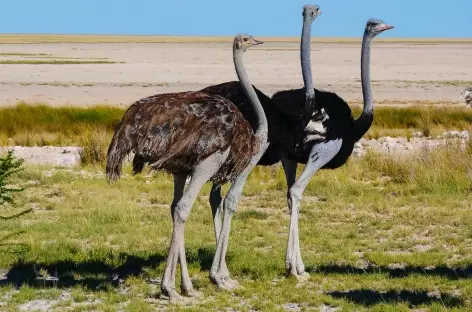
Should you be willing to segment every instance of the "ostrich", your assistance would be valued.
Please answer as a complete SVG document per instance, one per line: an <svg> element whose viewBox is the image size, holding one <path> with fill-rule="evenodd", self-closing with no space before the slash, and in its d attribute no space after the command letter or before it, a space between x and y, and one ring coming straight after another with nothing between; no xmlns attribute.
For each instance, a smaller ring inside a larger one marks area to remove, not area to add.
<svg viewBox="0 0 472 312"><path fill-rule="evenodd" d="M465 102L467 105L472 107L472 87L467 87L461 94L461 101Z"/></svg>
<svg viewBox="0 0 472 312"><path fill-rule="evenodd" d="M288 243L286 255L286 272L295 276L305 275L298 238L298 216L302 194L312 176L320 169L335 169L344 164L352 153L354 145L367 131L373 122L373 105L370 78L370 43L375 36L392 27L378 20L369 20L365 29L362 46L361 69L362 86L364 98L364 108L360 117L354 121L349 105L334 93L313 89L310 61L310 25L320 12L319 6L304 6L303 15L304 19L303 24L301 46L301 62L305 88L278 92L270 99L261 92L255 89L263 105L269 124L269 146L258 165L270 165L282 160L288 188L287 199L291 216ZM201 91L221 95L233 101L254 128L253 118L247 108L247 103L239 87L235 81L205 88ZM213 187L210 196L210 203L214 212L215 229L219 226L221 196L218 187ZM307 164L297 182L296 173L297 163Z"/></svg>
<svg viewBox="0 0 472 312"><path fill-rule="evenodd" d="M228 100L222 97L201 92L188 92L161 94L142 99L131 105L118 125L108 150L106 171L108 180L113 181L120 177L123 158L134 150L133 169L134 174L141 172L145 163L149 163L152 170L164 170L173 174L174 182L174 196L171 206L171 211L173 222L173 233L161 286L162 293L173 301L181 298L175 289L175 277L178 261L180 261L182 282L181 289L183 294L189 296L197 295L193 288L187 268L184 244L184 225L201 187L209 180L219 186L229 181L233 182L224 201L225 217L210 274L211 280L223 289L231 289L237 286L237 282L231 279L225 261L232 214L236 209L247 176L257 163L267 147L267 121L260 103L250 83L242 61L243 53L247 48L263 43L250 36L238 34L233 41L233 51L235 68L243 90L248 98L258 125L255 132L235 106ZM185 183L187 176L192 177L186 188Z"/></svg>
<svg viewBox="0 0 472 312"><path fill-rule="evenodd" d="M279 149L284 146L281 143L295 140L300 130L299 120L298 116L284 113L281 109L273 104L270 98L254 86L252 86L261 103L268 121L269 141L269 145L257 165L268 166L274 165L281 160ZM252 112L251 107L241 86L236 80L207 87L201 90L201 92L222 96L230 100L238 108L254 129L258 126L257 116ZM210 205L212 209L216 241L218 242L222 219L221 212L221 203L222 201L220 185L213 184L210 194ZM306 5L303 10L304 22L304 27L310 27L312 22L322 13L318 5Z"/></svg>
<svg viewBox="0 0 472 312"><path fill-rule="evenodd" d="M289 107L293 111L296 106L305 127L297 142L286 144L280 151L288 189L287 198L290 214L291 212L288 244L286 255L286 268L289 273L296 276L305 275L305 269L301 257L298 230L298 217L302 195L312 176L320 169L335 169L343 165L351 155L355 144L368 130L373 122L373 102L370 77L370 59L371 41L379 34L393 27L380 20L370 19L366 25L362 42L361 61L361 79L364 102L362 114L356 119L353 118L351 110L348 104L334 93L313 89L310 58L310 37L305 26L302 34L301 59L304 88L279 92L273 95L272 100L276 107ZM304 163L306 166L296 181L296 175L297 163Z"/></svg>

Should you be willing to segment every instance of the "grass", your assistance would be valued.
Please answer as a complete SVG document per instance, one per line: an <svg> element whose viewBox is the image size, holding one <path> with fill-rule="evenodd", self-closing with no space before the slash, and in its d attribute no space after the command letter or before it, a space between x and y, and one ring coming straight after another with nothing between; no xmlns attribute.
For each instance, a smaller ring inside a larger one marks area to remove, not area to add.
<svg viewBox="0 0 472 312"><path fill-rule="evenodd" d="M41 57L43 58L52 56L52 54L42 53L30 53L12 52L3 52L5 53L0 53L0 56L14 56L33 57Z"/></svg>
<svg viewBox="0 0 472 312"><path fill-rule="evenodd" d="M124 113L123 109L109 106L96 106L92 108L68 107L53 107L45 105L33 105L19 104L14 107L0 109L0 132L1 142L4 146L10 138L11 143L23 145L42 145L59 144L63 145L80 143L82 139L89 129L102 130L111 132Z"/></svg>
<svg viewBox="0 0 472 312"><path fill-rule="evenodd" d="M100 60L75 60L53 59L29 59L27 60L0 60L0 65L46 65L44 64L53 65L61 65L82 64L115 64L119 62Z"/></svg>
<svg viewBox="0 0 472 312"><path fill-rule="evenodd" d="M0 299L3 311L15 311L42 298L49 310L152 311L156 309L200 311L221 311L230 308L237 310L287 311L290 307L304 311L335 308L341 311L469 311L472 307L472 217L471 194L472 148L462 149L452 144L431 152L422 152L405 159L387 157L372 153L361 159L354 159L336 171L320 171L306 188L300 214L300 239L305 264L311 276L306 282L299 282L284 275L284 259L289 218L287 213L284 177L280 167L256 168L249 178L233 222L228 255L228 265L232 275L245 287L234 292L219 292L209 281L208 275L215 248L208 196L210 185L205 186L195 204L185 229L187 254L190 273L196 288L203 293L203 298L191 300L184 306L171 304L159 299L159 288L153 280L162 276L170 238L171 224L168 207L172 197L172 178L165 174L131 176L129 165L124 169L125 175L117 184L107 185L101 166L88 166L76 170L46 167L27 167L14 182L19 185L29 185L25 192L17 195L18 208L34 207L34 213L1 225L1 231L26 230L25 234L16 238L17 242L28 244L29 252L18 255L0 253L0 267L7 273L8 281L0 286Z"/></svg>
<svg viewBox="0 0 472 312"><path fill-rule="evenodd" d="M43 86L62 87L68 87L72 86L77 87L88 87L96 85L92 83L77 83L73 82L69 83L51 82L20 82L19 84L22 86L27 86L36 85Z"/></svg>
<svg viewBox="0 0 472 312"><path fill-rule="evenodd" d="M209 43L232 42L233 37L206 37L202 36L198 37L182 36L138 36L116 35L65 35L15 34L0 34L0 44L33 44L56 43ZM380 38L375 41L381 43L421 44L425 45L436 44L472 44L472 40L468 38L453 39L447 38ZM359 38L316 38L312 41L323 43L360 43ZM299 37L261 37L262 41L269 42L296 43L300 41Z"/></svg>
<svg viewBox="0 0 472 312"><path fill-rule="evenodd" d="M435 85L439 87L444 86L470 86L472 85L472 81L462 80L393 80L392 82L408 84L432 85Z"/></svg>
<svg viewBox="0 0 472 312"><path fill-rule="evenodd" d="M88 139L87 134L91 131L96 131L102 133L100 137L103 141L102 146L108 144L115 126L121 118L124 112L124 108L111 106L77 107L53 107L45 105L30 105L22 103L15 106L0 108L0 145L22 145L26 146L43 145L77 145ZM414 106L405 108L393 107L380 107L375 110L374 124L367 134L367 138L375 138L388 135L393 136L403 136L410 137L416 131L437 135L447 130L469 130L472 123L472 110L461 107L452 108L446 107L435 108ZM360 108L356 107L353 110L356 117L360 112Z"/></svg>
<svg viewBox="0 0 472 312"><path fill-rule="evenodd" d="M78 82L59 82L55 81L51 82L7 82L3 81L5 82L0 82L0 85L5 85L18 84L22 86L40 86L63 87L88 87L107 86L120 87L118 88L127 87L140 87L144 88L151 87L165 87L169 85L169 84L165 82L157 83L112 83L90 82L86 82L82 83Z"/></svg>
<svg viewBox="0 0 472 312"><path fill-rule="evenodd" d="M108 60L108 58L106 57L88 57L84 58L80 57L67 57L61 56L48 55L44 56L26 56L23 58L34 58L49 59L51 58L56 59L75 60L79 59L86 60Z"/></svg>

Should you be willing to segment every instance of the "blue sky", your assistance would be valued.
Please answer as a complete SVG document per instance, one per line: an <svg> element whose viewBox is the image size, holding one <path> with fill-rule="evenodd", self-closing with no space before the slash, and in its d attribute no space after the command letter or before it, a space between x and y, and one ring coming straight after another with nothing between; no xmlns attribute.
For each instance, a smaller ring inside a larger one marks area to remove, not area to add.
<svg viewBox="0 0 472 312"><path fill-rule="evenodd" d="M260 36L300 36L302 6L309 2L296 0L121 0L2 0L0 24L0 33L130 34L143 35L232 35L239 33L247 33ZM397 28L382 35L384 37L472 37L472 0L452 0L447 2L436 0L319 0L311 3L320 5L323 13L313 24L313 37L355 37L361 35L366 20L371 17L380 18Z"/></svg>

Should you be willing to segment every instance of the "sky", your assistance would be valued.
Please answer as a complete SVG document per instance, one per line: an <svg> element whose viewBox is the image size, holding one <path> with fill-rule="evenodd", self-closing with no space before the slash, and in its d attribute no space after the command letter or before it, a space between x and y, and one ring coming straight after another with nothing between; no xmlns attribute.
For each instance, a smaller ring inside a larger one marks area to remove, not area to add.
<svg viewBox="0 0 472 312"><path fill-rule="evenodd" d="M238 33L246 33L256 36L299 36L301 31L302 8L306 1L294 0L2 0L0 24L0 33L86 34L160 35L219 36L232 36ZM452 0L448 1L430 0L316 0L310 4L318 4L323 12L313 24L312 37L357 37L362 35L365 22L370 18L379 18L395 26L394 30L382 34L383 37L409 37L472 38L472 0Z"/></svg>

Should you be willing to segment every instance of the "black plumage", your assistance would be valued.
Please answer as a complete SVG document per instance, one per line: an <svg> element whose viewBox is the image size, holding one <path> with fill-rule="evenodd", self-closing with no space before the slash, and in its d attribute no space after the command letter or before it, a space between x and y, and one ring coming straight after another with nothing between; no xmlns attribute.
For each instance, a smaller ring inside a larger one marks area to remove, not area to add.
<svg viewBox="0 0 472 312"><path fill-rule="evenodd" d="M325 141L342 138L343 144L338 154L322 168L334 169L344 164L352 153L355 142L363 136L361 127L368 129L372 123L372 119L366 119L359 123L353 117L350 107L344 100L334 93L315 89L316 103L305 108L305 94L304 89L297 89L278 92L271 99L258 89L254 87L266 114L269 126L269 147L257 165L265 166L274 164L284 157L291 160L306 164L312 145ZM255 116L238 82L234 81L212 86L202 89L201 92L223 96L235 104L254 129L257 125ZM310 122L317 128L306 129Z"/></svg>

